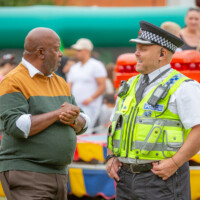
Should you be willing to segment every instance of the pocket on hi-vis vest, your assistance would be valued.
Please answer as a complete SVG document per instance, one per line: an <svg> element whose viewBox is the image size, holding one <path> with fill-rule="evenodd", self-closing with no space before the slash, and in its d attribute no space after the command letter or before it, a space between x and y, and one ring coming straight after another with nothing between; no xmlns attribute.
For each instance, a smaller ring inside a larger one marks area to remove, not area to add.
<svg viewBox="0 0 200 200"><path fill-rule="evenodd" d="M184 134L182 130L165 130L163 134L164 134L164 140L163 151L163 155L166 157L172 157L178 150L183 144L184 142Z"/></svg>
<svg viewBox="0 0 200 200"><path fill-rule="evenodd" d="M182 130L181 131L173 130L166 130L165 133L166 137L165 142L168 147L175 148L179 148L183 145L184 139L184 134Z"/></svg>
<svg viewBox="0 0 200 200"><path fill-rule="evenodd" d="M119 151L120 149L122 138L123 119L123 115L122 117L121 113L115 113L114 120L112 123L112 127L111 134L108 134L108 148L112 150L113 152L113 153L117 154L121 153Z"/></svg>

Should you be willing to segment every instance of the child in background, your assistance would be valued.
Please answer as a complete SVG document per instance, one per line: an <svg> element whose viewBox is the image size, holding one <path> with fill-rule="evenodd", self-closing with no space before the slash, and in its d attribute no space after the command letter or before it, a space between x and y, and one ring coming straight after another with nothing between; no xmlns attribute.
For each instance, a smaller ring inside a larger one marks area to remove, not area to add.
<svg viewBox="0 0 200 200"><path fill-rule="evenodd" d="M176 23L170 21L166 21L168 22L165 22L161 24L161 28L165 30L178 37L180 37L180 35L181 27ZM182 50L181 48L177 48L176 51L177 52L183 51Z"/></svg>
<svg viewBox="0 0 200 200"><path fill-rule="evenodd" d="M102 105L98 120L97 121L97 126L95 127L93 132L98 133L106 133L107 131L107 129L109 125L110 117L112 113L115 106L115 98L114 94L105 94L104 96L103 105Z"/></svg>
<svg viewBox="0 0 200 200"><path fill-rule="evenodd" d="M9 73L10 71L16 67L15 55L13 54L5 54L0 60L0 83L1 81L5 75Z"/></svg>

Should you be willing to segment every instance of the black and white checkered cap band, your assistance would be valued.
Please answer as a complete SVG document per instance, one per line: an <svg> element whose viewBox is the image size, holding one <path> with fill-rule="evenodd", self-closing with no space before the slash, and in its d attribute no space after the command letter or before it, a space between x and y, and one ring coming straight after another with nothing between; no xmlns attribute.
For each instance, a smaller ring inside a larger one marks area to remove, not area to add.
<svg viewBox="0 0 200 200"><path fill-rule="evenodd" d="M145 31L147 30L142 30L141 33L142 34L138 37L144 39L144 40L148 40L156 43L171 50L171 51L175 52L175 51L177 48L178 47L166 39L161 36L155 34L151 32Z"/></svg>

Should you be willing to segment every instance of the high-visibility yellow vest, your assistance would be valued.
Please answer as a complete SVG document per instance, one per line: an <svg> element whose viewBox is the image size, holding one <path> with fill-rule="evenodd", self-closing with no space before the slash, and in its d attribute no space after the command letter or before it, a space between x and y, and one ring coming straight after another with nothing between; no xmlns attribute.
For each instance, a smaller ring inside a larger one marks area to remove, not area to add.
<svg viewBox="0 0 200 200"><path fill-rule="evenodd" d="M164 98L160 99L155 107L153 107L147 103L149 99L155 90L158 86L156 86L143 98L139 104L136 103L135 90L136 85L139 79L140 75L137 76L133 81L129 80L130 84L129 90L126 95L120 98L117 107L116 111L113 118L111 130L108 134L108 147L116 156L124 158L128 158L144 160L160 160L171 157L174 155L183 144L190 131L191 130L185 130L182 124L178 115L171 112L168 108L168 104L171 96L181 84L183 82L190 79L185 76L177 71L173 70L168 77L163 80L161 84L170 86L168 92Z"/></svg>

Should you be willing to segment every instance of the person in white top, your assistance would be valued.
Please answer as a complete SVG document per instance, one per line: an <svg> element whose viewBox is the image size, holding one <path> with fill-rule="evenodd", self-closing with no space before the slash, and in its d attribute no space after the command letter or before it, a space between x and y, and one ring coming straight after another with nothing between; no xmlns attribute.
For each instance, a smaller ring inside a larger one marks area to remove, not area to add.
<svg viewBox="0 0 200 200"><path fill-rule="evenodd" d="M106 78L107 74L104 65L99 61L91 57L91 52L93 48L93 44L90 40L85 38L81 38L75 43L77 44L72 45L72 49L76 51L75 57L80 61L71 67L67 77L68 82L74 96L79 107L82 108L85 113L90 117L91 121L90 126L88 127L87 134L92 133L92 129L95 124L99 114L102 101L102 95L106 88Z"/></svg>

